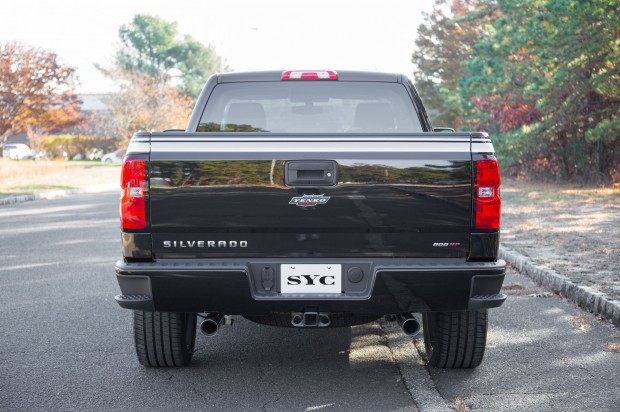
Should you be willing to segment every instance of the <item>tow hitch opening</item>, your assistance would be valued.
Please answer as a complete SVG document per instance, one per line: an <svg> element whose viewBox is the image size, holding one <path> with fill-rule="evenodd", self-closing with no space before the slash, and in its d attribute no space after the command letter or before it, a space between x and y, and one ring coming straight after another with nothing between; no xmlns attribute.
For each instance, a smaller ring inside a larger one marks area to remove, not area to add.
<svg viewBox="0 0 620 412"><path fill-rule="evenodd" d="M321 312L293 312L291 315L291 324L295 327L325 327L330 326L331 322L330 314Z"/></svg>

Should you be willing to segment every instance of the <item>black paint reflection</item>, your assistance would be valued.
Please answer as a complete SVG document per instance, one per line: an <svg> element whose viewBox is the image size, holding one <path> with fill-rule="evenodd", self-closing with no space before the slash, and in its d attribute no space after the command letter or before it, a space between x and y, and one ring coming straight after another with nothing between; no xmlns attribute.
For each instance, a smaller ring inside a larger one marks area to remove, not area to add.
<svg viewBox="0 0 620 412"><path fill-rule="evenodd" d="M355 161L338 159L338 185L334 187L298 188L284 186L284 160L220 161L154 161L151 170L151 214L154 250L159 256L178 257L352 257L375 256L398 257L464 257L468 248L471 213L470 163L468 159L447 161L433 160ZM162 247L163 240L247 240L248 248L234 250L227 248L186 248L182 250ZM301 194L323 194L331 198L328 203L308 208L288 204L291 198ZM432 246L436 243L451 243L460 245L445 247Z"/></svg>

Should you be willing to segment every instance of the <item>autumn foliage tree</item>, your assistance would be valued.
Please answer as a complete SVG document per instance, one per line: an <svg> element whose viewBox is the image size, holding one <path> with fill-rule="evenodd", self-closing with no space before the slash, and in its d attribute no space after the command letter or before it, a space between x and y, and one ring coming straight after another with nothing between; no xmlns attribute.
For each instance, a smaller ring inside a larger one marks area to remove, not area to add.
<svg viewBox="0 0 620 412"><path fill-rule="evenodd" d="M425 79L431 85L432 108L437 109L440 118L470 129L486 130L493 134L495 145L506 172L529 177L537 176L588 183L620 183L620 11L617 0L455 0L449 3L443 0L437 0L435 9L421 28L417 61L420 72L427 72L416 77L425 88ZM470 33L470 37L459 35L460 30Z"/></svg>
<svg viewBox="0 0 620 412"><path fill-rule="evenodd" d="M53 132L79 123L83 118L79 111L79 101L74 89L76 80L74 69L59 62L56 53L15 42L0 44L0 137L10 132L22 132L32 128L38 132Z"/></svg>
<svg viewBox="0 0 620 412"><path fill-rule="evenodd" d="M433 121L437 126L460 128L462 123L461 99L458 90L459 80L465 70L464 63L471 57L473 48L481 37L487 24L498 15L497 3L493 1L463 0L436 0L432 12L425 15L425 21L419 27L415 50L412 54L412 61L415 65L414 80L427 108L434 113Z"/></svg>
<svg viewBox="0 0 620 412"><path fill-rule="evenodd" d="M104 118L90 119L89 123L97 134L113 135L128 139L137 131L159 131L171 128L185 128L191 112L193 101L197 96L209 75L217 70L219 58L212 47L208 47L188 36L181 36L177 30L176 23L166 21L155 16L137 14L131 22L120 27L117 51L111 68L98 67L118 85L119 91L110 95L107 102L111 108Z"/></svg>
<svg viewBox="0 0 620 412"><path fill-rule="evenodd" d="M139 71L117 70L111 74L118 84L120 89L117 93L111 94L107 102L111 107L105 133L120 136L124 139L129 139L136 131L160 131L171 128L177 128L184 129L187 125L193 102L177 88L172 86L158 77L150 76Z"/></svg>
<svg viewBox="0 0 620 412"><path fill-rule="evenodd" d="M620 11L616 0L498 0L501 13L475 47L460 82L463 107L476 127L484 127L497 134L498 147L503 151L510 166L520 172L534 172L559 179L595 183L607 183L620 181L620 75Z"/></svg>

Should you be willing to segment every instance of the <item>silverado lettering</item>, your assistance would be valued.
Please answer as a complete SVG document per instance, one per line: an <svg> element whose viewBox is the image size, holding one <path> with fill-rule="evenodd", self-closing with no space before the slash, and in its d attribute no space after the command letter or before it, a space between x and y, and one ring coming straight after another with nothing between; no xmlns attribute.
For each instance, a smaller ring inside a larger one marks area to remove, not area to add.
<svg viewBox="0 0 620 412"><path fill-rule="evenodd" d="M248 241L190 241L185 241L182 240L178 241L163 241L163 248L180 248L193 247L204 248L229 247L234 248L239 247L243 248L248 247Z"/></svg>
<svg viewBox="0 0 620 412"><path fill-rule="evenodd" d="M487 310L501 306L507 297L500 293L507 264L498 258L501 206L499 169L491 139L483 132L455 132L442 127L435 131L413 84L402 74L323 70L319 71L277 71L217 74L208 78L185 130L136 133L131 140L122 167L120 204L122 256L115 266L121 294L115 297L120 306L134 311L134 339L139 362L146 367L184 366L191 362L198 329L211 336L234 315L267 325L301 328L347 327L381 319L396 320L406 335L423 334L429 364L441 368L476 368L482 360L487 338Z"/></svg>

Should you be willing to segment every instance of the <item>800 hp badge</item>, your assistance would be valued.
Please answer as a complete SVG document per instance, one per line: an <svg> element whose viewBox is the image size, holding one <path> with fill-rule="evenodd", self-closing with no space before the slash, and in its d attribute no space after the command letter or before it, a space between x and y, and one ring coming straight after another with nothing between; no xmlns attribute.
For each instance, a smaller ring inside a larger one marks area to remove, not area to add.
<svg viewBox="0 0 620 412"><path fill-rule="evenodd" d="M319 195L313 195L305 194L302 196L298 196L291 199L289 203L303 208L315 206L325 204L329 201L330 197L323 194Z"/></svg>

